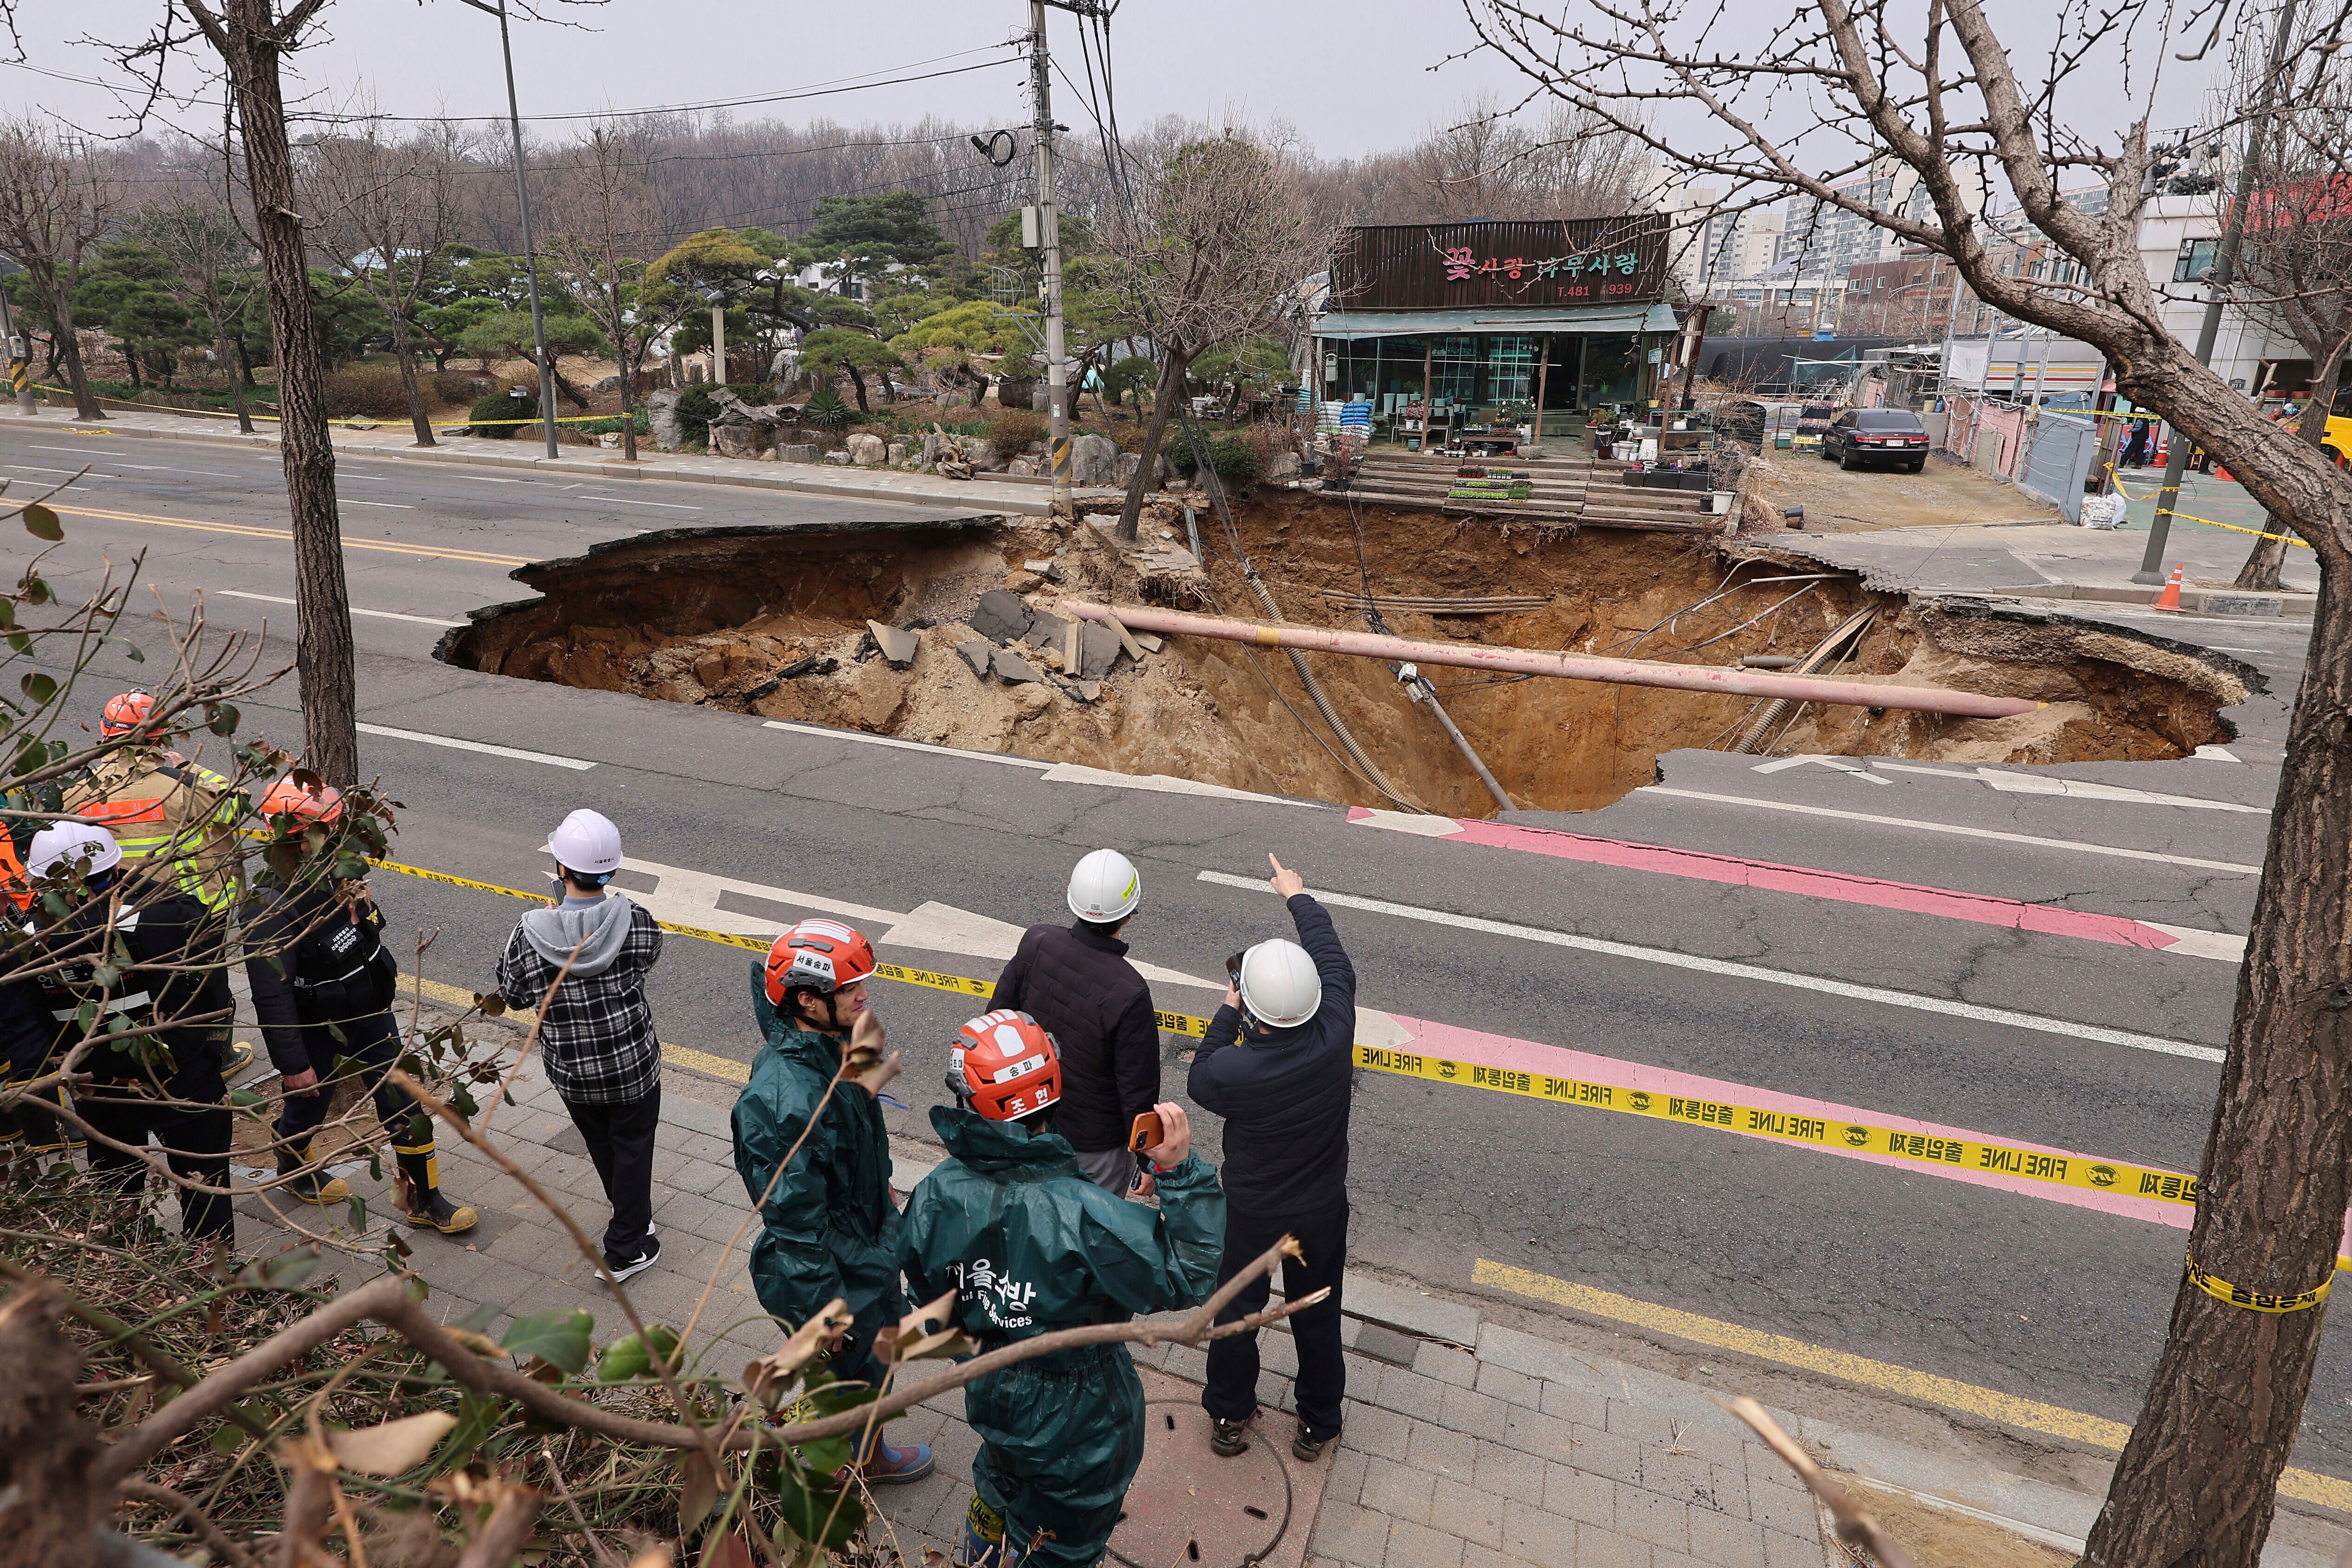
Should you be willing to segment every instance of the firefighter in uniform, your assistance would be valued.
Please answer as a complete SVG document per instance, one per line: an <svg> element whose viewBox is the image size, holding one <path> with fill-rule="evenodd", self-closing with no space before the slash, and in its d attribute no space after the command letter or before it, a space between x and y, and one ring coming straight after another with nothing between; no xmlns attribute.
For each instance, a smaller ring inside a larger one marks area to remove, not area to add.
<svg viewBox="0 0 2352 1568"><path fill-rule="evenodd" d="M386 1077L400 1053L400 1031L389 1009L399 968L381 939L385 918L371 900L363 879L336 879L332 870L340 846L331 840L304 858L287 882L257 889L245 912L246 966L256 1015L272 1060L284 1077L276 1161L288 1190L302 1201L322 1205L343 1201L349 1189L341 1178L322 1175L310 1148L313 1133L327 1117L341 1063L356 1068L396 1155L396 1200L412 1223L455 1236L478 1223L474 1207L452 1204L438 1189L435 1139L431 1117ZM259 807L271 830L298 838L314 825L333 828L345 810L340 793L321 784L315 794L289 777L270 787Z"/></svg>

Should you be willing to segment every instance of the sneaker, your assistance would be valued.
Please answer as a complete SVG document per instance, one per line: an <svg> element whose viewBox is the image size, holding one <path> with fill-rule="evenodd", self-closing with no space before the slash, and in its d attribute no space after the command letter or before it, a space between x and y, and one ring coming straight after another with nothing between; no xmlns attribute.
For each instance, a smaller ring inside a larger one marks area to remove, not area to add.
<svg viewBox="0 0 2352 1568"><path fill-rule="evenodd" d="M896 1448L877 1441L874 1453L860 1468L862 1478L870 1485L891 1485L909 1483L928 1477L935 1468L933 1451L929 1446L916 1444Z"/></svg>
<svg viewBox="0 0 2352 1568"><path fill-rule="evenodd" d="M1250 1445L1246 1436L1248 1422L1212 1417L1211 1446L1213 1453L1222 1458L1236 1457L1248 1450Z"/></svg>
<svg viewBox="0 0 2352 1568"><path fill-rule="evenodd" d="M1318 1459L1326 1447L1337 1439L1337 1433L1319 1437L1311 1435L1307 1427L1302 1423L1297 1427L1292 1447L1294 1455L1302 1462L1311 1464Z"/></svg>
<svg viewBox="0 0 2352 1568"><path fill-rule="evenodd" d="M649 1236L648 1239L635 1258L625 1260L605 1259L614 1283L625 1280L650 1268L659 1260L661 1250L658 1239Z"/></svg>

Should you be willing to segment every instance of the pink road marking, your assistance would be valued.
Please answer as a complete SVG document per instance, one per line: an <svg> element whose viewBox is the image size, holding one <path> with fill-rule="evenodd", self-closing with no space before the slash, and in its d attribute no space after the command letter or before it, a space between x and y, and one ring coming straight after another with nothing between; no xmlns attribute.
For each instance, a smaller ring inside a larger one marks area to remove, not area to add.
<svg viewBox="0 0 2352 1568"><path fill-rule="evenodd" d="M1425 1020L1392 1016L1413 1037L1413 1048L1423 1054L1462 1062L1734 1104L1835 1121L1861 1122L1933 1136L1987 1142L2087 1163L2094 1158L2074 1152L1758 1088ZM2194 1211L2188 1205L1838 1147L1740 1132L1767 1142L1975 1184L2187 1230Z"/></svg>
<svg viewBox="0 0 2352 1568"><path fill-rule="evenodd" d="M1996 897L1722 855L1472 819L1455 819L1460 831L1441 836L1453 841L1529 852L1588 863L1790 893L2152 950L2172 947L2179 938L2134 920ZM1351 806L1349 821L1379 821L1369 809Z"/></svg>

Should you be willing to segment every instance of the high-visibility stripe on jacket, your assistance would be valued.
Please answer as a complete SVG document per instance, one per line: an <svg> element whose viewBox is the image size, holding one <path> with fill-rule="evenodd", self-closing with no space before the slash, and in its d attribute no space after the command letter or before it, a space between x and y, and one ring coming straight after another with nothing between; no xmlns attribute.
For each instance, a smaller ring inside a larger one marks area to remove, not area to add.
<svg viewBox="0 0 2352 1568"><path fill-rule="evenodd" d="M243 879L239 826L246 806L241 795L217 774L160 752L132 749L106 759L68 787L64 801L68 813L106 826L115 837L126 861L170 859L176 886L215 913L225 913L240 895Z"/></svg>

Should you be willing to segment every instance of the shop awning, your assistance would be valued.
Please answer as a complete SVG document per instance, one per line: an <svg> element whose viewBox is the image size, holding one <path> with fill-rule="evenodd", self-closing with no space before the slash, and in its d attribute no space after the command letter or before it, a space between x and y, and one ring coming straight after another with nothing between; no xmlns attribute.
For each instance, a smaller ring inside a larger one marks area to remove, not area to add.
<svg viewBox="0 0 2352 1568"><path fill-rule="evenodd" d="M1341 341L1411 335L1528 334L1569 332L1602 333L1673 333L1679 329L1672 306L1663 301L1652 304L1603 305L1509 310L1488 307L1463 309L1386 311L1334 311L1314 322L1312 335L1325 340Z"/></svg>

